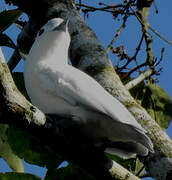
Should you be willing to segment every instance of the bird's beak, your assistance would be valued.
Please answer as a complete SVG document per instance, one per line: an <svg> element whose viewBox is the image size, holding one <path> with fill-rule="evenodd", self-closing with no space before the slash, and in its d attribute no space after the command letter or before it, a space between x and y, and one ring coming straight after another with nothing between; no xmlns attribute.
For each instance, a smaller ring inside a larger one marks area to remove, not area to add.
<svg viewBox="0 0 172 180"><path fill-rule="evenodd" d="M67 21L64 21L59 25L52 30L54 31L62 31L67 32L68 30L68 28L69 20L65 20Z"/></svg>

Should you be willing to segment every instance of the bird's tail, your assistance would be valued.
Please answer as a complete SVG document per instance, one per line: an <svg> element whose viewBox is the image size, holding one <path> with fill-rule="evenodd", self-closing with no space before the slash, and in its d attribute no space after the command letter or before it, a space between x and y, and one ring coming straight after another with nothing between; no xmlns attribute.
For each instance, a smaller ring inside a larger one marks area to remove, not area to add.
<svg viewBox="0 0 172 180"><path fill-rule="evenodd" d="M153 147L152 141L150 139L145 133L143 130L133 126L126 124L122 124L117 123L119 124L114 124L114 132L115 132L119 135L118 139L115 140L115 137L114 139L109 137L108 139L113 143L109 145L107 151L120 156L129 157L133 155L134 154L145 156L149 153L147 152L154 152Z"/></svg>
<svg viewBox="0 0 172 180"><path fill-rule="evenodd" d="M127 159L125 158L130 158L136 155L136 154L139 155L144 156L148 155L149 150L144 146L138 143L134 142L113 142L108 145L110 146L106 148L105 152L116 155L122 158Z"/></svg>
<svg viewBox="0 0 172 180"><path fill-rule="evenodd" d="M145 146L147 148L148 148L149 151L153 153L154 151L153 144L149 137L144 133L146 132L144 132L139 129L135 128L135 129L138 134L138 138L141 139L138 141L142 143L141 144Z"/></svg>

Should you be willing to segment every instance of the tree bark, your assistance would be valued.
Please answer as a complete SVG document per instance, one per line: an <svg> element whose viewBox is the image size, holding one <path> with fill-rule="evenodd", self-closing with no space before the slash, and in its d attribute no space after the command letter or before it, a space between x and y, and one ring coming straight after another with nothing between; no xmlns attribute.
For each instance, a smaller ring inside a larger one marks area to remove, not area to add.
<svg viewBox="0 0 172 180"><path fill-rule="evenodd" d="M84 71L94 78L110 93L126 106L136 119L147 131L149 136L152 140L154 145L155 153L149 155L144 159L144 163L147 169L154 178L160 180L170 179L172 172L172 142L168 136L141 106L134 100L130 94L126 89L120 80L118 76L114 70L112 64L100 42L97 40L96 36L92 31L85 23L70 0L50 0L52 1L44 0L39 0L39 5L45 7L47 4L47 8L36 17L33 9L30 9L22 3L18 3L19 7L31 15L32 19L35 21L31 23L29 27L37 26L37 28L32 28L32 32L36 32L38 28L43 24L43 20L42 22L35 25L39 18L44 20L50 17L58 16L65 19L69 19L69 28L72 39L70 49L70 58L73 65L78 68ZM29 34L29 28L25 28L25 34L21 34L19 40L19 45L22 39L22 43L21 45L25 52L29 52L29 48L25 50L23 42L25 42L27 34ZM33 8L33 1L27 1ZM33 39L33 36L29 36L29 39Z"/></svg>
<svg viewBox="0 0 172 180"><path fill-rule="evenodd" d="M125 179L126 176L130 180L140 180L127 170L121 166L107 158L101 148L94 147L93 143L90 143L88 139L83 136L76 127L76 125L71 123L72 117L68 116L63 117L59 115L47 115L47 117L38 109L28 102L24 96L19 92L14 83L7 65L3 60L2 62L3 57L0 56L0 92L0 123L8 124L30 133L36 143L46 148L51 157L54 155L59 154L68 160L76 164L87 172L96 179L117 180Z"/></svg>

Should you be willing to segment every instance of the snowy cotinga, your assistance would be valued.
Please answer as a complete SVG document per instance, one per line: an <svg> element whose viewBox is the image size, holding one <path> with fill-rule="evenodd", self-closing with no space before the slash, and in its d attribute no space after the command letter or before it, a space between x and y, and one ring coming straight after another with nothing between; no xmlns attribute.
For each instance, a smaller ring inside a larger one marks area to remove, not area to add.
<svg viewBox="0 0 172 180"><path fill-rule="evenodd" d="M149 137L145 134L146 132L125 107L116 98L111 95L95 80L87 74L68 64L68 51L71 39L68 29L68 20L67 22L60 18L55 18L48 21L40 30L25 62L24 73L25 86L32 103L45 113L54 114L66 114L74 116L73 121L79 126L82 133L93 140L98 142L102 139L106 139L110 142L105 151L124 157L129 157L134 154L147 155L149 151L153 152L153 145Z"/></svg>

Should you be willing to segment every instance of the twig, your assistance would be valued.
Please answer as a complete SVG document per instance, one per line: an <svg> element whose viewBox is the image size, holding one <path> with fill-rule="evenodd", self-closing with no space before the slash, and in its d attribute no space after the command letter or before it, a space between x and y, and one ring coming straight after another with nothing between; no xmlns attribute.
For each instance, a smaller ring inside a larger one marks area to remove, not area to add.
<svg viewBox="0 0 172 180"><path fill-rule="evenodd" d="M161 51L161 55L159 61L155 60L154 65L150 67L151 68L147 70L139 75L138 77L133 80L132 80L125 85L125 87L129 90L131 89L144 80L154 74L159 75L160 70L161 72L161 67L159 71L157 71L156 72L155 67L159 65L163 58L164 52L164 48L162 48ZM128 73L127 76L130 76L131 73L144 66L149 65L146 62L142 64L137 66Z"/></svg>
<svg viewBox="0 0 172 180"><path fill-rule="evenodd" d="M116 178L116 179L120 179L133 180L140 180L140 178L134 175L123 167L114 161L113 160L113 165L111 169L109 170L112 176Z"/></svg>
<svg viewBox="0 0 172 180"><path fill-rule="evenodd" d="M141 64L132 69L129 73L128 71L128 76L129 76L134 72L142 67L146 66L147 64L148 66L147 62L145 62Z"/></svg>
<svg viewBox="0 0 172 180"><path fill-rule="evenodd" d="M79 6L91 9L96 10L98 10L105 11L109 9L119 8L120 7L124 7L124 5L120 4L118 5L108 6L100 8L86 5L84 4L80 4L80 3L75 5ZM113 12L114 11L106 11L109 12Z"/></svg>
<svg viewBox="0 0 172 180"><path fill-rule="evenodd" d="M148 173L141 175L140 178L145 178L150 177L152 176Z"/></svg>
<svg viewBox="0 0 172 180"><path fill-rule="evenodd" d="M123 19L123 22L119 29L117 31L115 35L108 46L106 50L107 53L109 53L110 49L111 51L112 46L116 40L117 38L125 27L126 26L125 22L126 23L128 16L129 15L125 15Z"/></svg>
<svg viewBox="0 0 172 180"><path fill-rule="evenodd" d="M79 13L81 13L82 7L81 9L82 1L83 0L79 0L79 7L77 8Z"/></svg>
<svg viewBox="0 0 172 180"><path fill-rule="evenodd" d="M2 51L1 46L0 48L0 62L5 62L5 58Z"/></svg>
<svg viewBox="0 0 172 180"><path fill-rule="evenodd" d="M139 51L141 48L141 47L144 37L143 33L140 41L136 49L136 51L132 58L130 59L136 59L137 56Z"/></svg>
<svg viewBox="0 0 172 180"><path fill-rule="evenodd" d="M126 89L129 90L131 89L144 80L152 75L154 72L153 68L151 68L149 69L143 73L141 74L136 78L132 80L125 85Z"/></svg>
<svg viewBox="0 0 172 180"><path fill-rule="evenodd" d="M155 0L153 2L153 4L157 15L159 13Z"/></svg>
<svg viewBox="0 0 172 180"><path fill-rule="evenodd" d="M7 63L10 70L12 73L13 70L19 62L21 59L21 57L17 49L16 48L9 60L8 63Z"/></svg>
<svg viewBox="0 0 172 180"><path fill-rule="evenodd" d="M129 57L128 55L127 61L123 66L119 67L118 68L120 61L119 62L116 66L116 70L119 72L123 70L123 69L127 69L127 65L128 66L131 61L132 63L132 60L135 60L137 67L138 65L138 64L136 60L136 57L140 49L141 45L143 41L144 35L142 35L141 39L136 49L136 51L134 55L132 56L134 57Z"/></svg>
<svg viewBox="0 0 172 180"><path fill-rule="evenodd" d="M7 11L8 10L6 2L4 0L4 9Z"/></svg>
<svg viewBox="0 0 172 180"><path fill-rule="evenodd" d="M139 177L141 173L142 173L145 168L144 164L137 173L137 174L135 175Z"/></svg>
<svg viewBox="0 0 172 180"><path fill-rule="evenodd" d="M149 25L149 29L154 33L161 39L168 43L168 44L172 45L172 41L171 41L167 39L161 35L154 29Z"/></svg>
<svg viewBox="0 0 172 180"><path fill-rule="evenodd" d="M82 10L84 11L88 11L86 12L91 11L93 12L99 10L97 11L102 11L109 12L113 13L115 11L109 10L107 10L113 8L111 7L112 8L108 8L102 7L104 8L99 8L91 6L90 6L83 4L76 4L77 6L82 7L89 8L87 9Z"/></svg>
<svg viewBox="0 0 172 180"><path fill-rule="evenodd" d="M142 29L144 36L146 44L147 59L146 60L149 65L155 64L154 63L154 58L153 51L151 45L152 47L152 38L150 36L149 31L148 33L149 25L148 20L147 20L149 13L149 9L148 7L144 7L142 8L136 13L134 14L141 16L139 17L142 27ZM133 11L134 11L132 7L130 5L130 9L131 7ZM136 17L138 17L137 15Z"/></svg>
<svg viewBox="0 0 172 180"><path fill-rule="evenodd" d="M155 62L155 66L158 66L162 60L164 55L165 48L162 48L161 50L161 54L160 58L158 62L156 60Z"/></svg>
<svg viewBox="0 0 172 180"><path fill-rule="evenodd" d="M23 30L24 26L28 23L18 20L16 22L15 20L15 24L19 29Z"/></svg>
<svg viewBox="0 0 172 180"><path fill-rule="evenodd" d="M168 40L157 32L155 29L150 26L150 24L148 24L148 28L154 33L161 39L168 43L168 44L172 45L172 41ZM138 20L142 25L144 24L135 11L132 7L131 5L130 7L131 9Z"/></svg>

